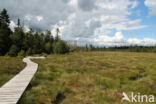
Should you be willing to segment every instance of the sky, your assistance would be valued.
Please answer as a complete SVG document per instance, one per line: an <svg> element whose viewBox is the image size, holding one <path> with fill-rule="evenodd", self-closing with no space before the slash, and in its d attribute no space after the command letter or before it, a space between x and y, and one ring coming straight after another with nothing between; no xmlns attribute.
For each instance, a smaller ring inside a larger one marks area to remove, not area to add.
<svg viewBox="0 0 156 104"><path fill-rule="evenodd" d="M13 30L17 23L17 19L20 18L22 22L25 26L25 31L29 31L29 28L32 28L38 31L39 30L44 31L48 29L52 32L52 36L56 34L55 32L56 28L60 28L60 34L59 34L61 38L67 41L77 41L78 45L92 44L98 46L112 46L135 45L139 45L150 46L156 44L156 0L0 0L0 11L4 8L8 10L11 22L10 26Z"/></svg>

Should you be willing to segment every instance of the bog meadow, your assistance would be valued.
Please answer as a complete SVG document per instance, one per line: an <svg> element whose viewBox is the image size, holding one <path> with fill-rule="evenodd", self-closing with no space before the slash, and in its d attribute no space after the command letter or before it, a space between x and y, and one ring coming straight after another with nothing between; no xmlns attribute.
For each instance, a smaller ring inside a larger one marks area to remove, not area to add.
<svg viewBox="0 0 156 104"><path fill-rule="evenodd" d="M91 43L79 44L77 38L71 42L61 37L61 27L53 28L53 31L47 29L43 31L39 29L33 27L26 31L25 26L21 19L17 17L15 25L13 29L10 26L11 20L7 9L2 9L0 13L0 87L1 87L26 67L26 63L22 61L24 57L31 56L43 56L47 58L43 59L30 59L34 62L38 64L38 69L25 91L18 102L18 104L149 104L156 104L156 45L130 44L123 44L119 45L117 40L114 44L116 45L96 45ZM123 100L121 99L124 97L123 92L127 94L131 101ZM132 92L136 95L135 99L131 99ZM115 40L115 37L110 39ZM149 40L153 42L155 40ZM105 38L109 40L110 38Z"/></svg>

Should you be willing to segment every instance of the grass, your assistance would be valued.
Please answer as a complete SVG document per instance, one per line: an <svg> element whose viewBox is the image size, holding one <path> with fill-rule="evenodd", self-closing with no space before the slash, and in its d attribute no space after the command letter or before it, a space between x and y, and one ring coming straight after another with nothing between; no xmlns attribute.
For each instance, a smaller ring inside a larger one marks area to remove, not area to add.
<svg viewBox="0 0 156 104"><path fill-rule="evenodd" d="M122 93L123 91L129 94L133 92L137 94L138 92L142 94L152 94L156 97L156 64L155 66L156 60L156 53L143 53L121 52L79 52L75 53L72 53L64 55L49 55L47 59L43 60L33 60L39 64L39 69L30 84L28 88L24 94L18 104L130 104L127 102L121 102L121 100L115 96L115 93ZM143 104L145 103L140 103Z"/></svg>
<svg viewBox="0 0 156 104"><path fill-rule="evenodd" d="M7 57L3 56L5 57L0 57L0 87L6 83L8 81L15 75L22 70L25 66L25 64L23 63L21 58L13 58Z"/></svg>

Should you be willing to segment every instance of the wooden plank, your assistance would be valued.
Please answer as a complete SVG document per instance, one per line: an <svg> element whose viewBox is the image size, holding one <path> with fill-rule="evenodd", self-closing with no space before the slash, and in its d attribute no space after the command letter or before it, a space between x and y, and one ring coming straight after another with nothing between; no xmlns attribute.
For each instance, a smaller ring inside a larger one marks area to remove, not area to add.
<svg viewBox="0 0 156 104"><path fill-rule="evenodd" d="M39 58L43 59L46 57L27 57L22 60L28 65L20 72L4 85L0 88L0 104L16 104L19 100L22 95L30 82L32 78L36 72L38 68L38 64L31 61L30 59L35 58L35 59L39 59Z"/></svg>

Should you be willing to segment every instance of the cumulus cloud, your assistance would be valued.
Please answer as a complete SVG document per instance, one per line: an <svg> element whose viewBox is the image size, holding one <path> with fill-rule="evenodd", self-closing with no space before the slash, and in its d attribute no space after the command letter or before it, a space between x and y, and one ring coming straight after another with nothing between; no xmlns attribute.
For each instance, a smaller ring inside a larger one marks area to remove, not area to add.
<svg viewBox="0 0 156 104"><path fill-rule="evenodd" d="M9 26L12 31L14 31L14 28L17 27L17 24L13 21L11 19L10 24ZM24 27L23 27L25 32L28 32L30 30L28 26L24 25ZM22 25L23 25L23 24L22 23Z"/></svg>
<svg viewBox="0 0 156 104"><path fill-rule="evenodd" d="M135 45L148 46L152 46L156 45L156 41L155 39L147 38L140 39L134 38L125 39L123 34L121 33L123 32L116 32L114 36L110 37L112 36L104 35L102 35L98 37L94 38L95 39L91 41L93 41L97 44L101 45L102 46L123 46L128 45L126 46Z"/></svg>
<svg viewBox="0 0 156 104"><path fill-rule="evenodd" d="M51 29L51 25L58 24L58 23L61 19L62 21L66 19L73 11L71 7L69 6L67 6L67 4L69 0L45 0L47 1L39 0L0 0L0 9L6 8L8 10L11 20L15 22L16 20L17 22L17 18L19 18L26 23L24 24L27 25L32 28L37 29L45 30L46 29Z"/></svg>
<svg viewBox="0 0 156 104"><path fill-rule="evenodd" d="M17 26L14 21L10 21L10 29L13 31L16 26Z"/></svg>
<svg viewBox="0 0 156 104"><path fill-rule="evenodd" d="M58 26L59 27L61 32L60 34L63 39L68 40L75 40L75 39L81 44L91 43L94 42L98 44L99 42L99 45L103 37L106 42L109 40L113 40L116 42L113 44L120 44L117 42L124 41L126 40L122 38L124 37L122 33L116 33L114 37L109 37L108 34L112 33L112 30L120 31L125 30L131 30L144 28L148 27L144 25L139 24L141 23L141 19L138 19L132 20L128 17L132 14L132 9L133 9L138 6L138 1L136 0L81 0L45 0L47 1L41 0L0 0L0 9L6 8L8 11L10 15L11 23L11 27L13 27L17 20L17 18L19 18L24 22L27 32L29 28L32 28L36 30L44 30L48 29L52 31L53 34L55 34L55 30Z"/></svg>
<svg viewBox="0 0 156 104"><path fill-rule="evenodd" d="M93 41L98 44L102 45L111 46L120 46L125 45L126 40L125 40L123 35L122 32L116 32L114 36L111 37L107 35L102 35L98 37L95 37Z"/></svg>
<svg viewBox="0 0 156 104"><path fill-rule="evenodd" d="M150 15L156 15L156 0L145 0L145 2L144 2L147 7L148 7L150 11Z"/></svg>
<svg viewBox="0 0 156 104"><path fill-rule="evenodd" d="M68 3L68 5L76 8L78 7L78 0L70 0Z"/></svg>
<svg viewBox="0 0 156 104"><path fill-rule="evenodd" d="M156 40L154 39L149 38L145 38L141 39L134 38L132 39L128 39L127 42L131 45L136 45L149 46L155 46L156 44Z"/></svg>

